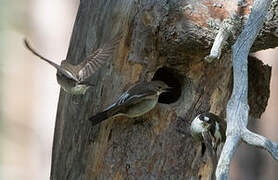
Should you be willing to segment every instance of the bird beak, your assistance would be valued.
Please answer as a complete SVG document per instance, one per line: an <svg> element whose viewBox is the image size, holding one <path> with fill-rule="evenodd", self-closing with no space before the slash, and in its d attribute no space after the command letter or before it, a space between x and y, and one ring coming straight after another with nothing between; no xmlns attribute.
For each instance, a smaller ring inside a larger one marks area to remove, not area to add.
<svg viewBox="0 0 278 180"><path fill-rule="evenodd" d="M172 87L169 87L165 88L163 92L169 92L174 88Z"/></svg>

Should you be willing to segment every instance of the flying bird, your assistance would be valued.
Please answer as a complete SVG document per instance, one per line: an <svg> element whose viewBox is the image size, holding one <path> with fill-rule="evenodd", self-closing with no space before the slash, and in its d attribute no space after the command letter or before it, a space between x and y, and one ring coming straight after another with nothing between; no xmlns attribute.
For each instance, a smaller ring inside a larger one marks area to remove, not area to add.
<svg viewBox="0 0 278 180"><path fill-rule="evenodd" d="M151 81L149 82L144 82L138 83L129 88L128 90L121 95L117 101L102 112L98 113L94 116L89 119L92 123L92 125L95 125L111 117L124 116L132 118L134 117L138 117L148 112L154 108L158 102L159 95L164 92L170 91L170 87L165 83L161 81Z"/></svg>
<svg viewBox="0 0 278 180"><path fill-rule="evenodd" d="M93 52L83 60L80 64L76 65L71 64L68 60L63 60L60 65L57 64L46 58L41 55L31 47L28 41L24 38L24 43L27 49L31 51L35 55L41 59L48 63L58 70L56 74L59 85L68 93L75 95L85 94L88 88L93 85L88 82L88 78L92 76L113 54L114 50L119 43L121 39L121 34L117 34L112 40L105 43L100 48Z"/></svg>

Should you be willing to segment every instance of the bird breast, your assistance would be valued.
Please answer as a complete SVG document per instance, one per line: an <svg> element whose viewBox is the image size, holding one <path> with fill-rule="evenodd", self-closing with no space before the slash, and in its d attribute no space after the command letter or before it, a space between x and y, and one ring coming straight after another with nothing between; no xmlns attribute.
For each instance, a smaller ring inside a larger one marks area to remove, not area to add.
<svg viewBox="0 0 278 180"><path fill-rule="evenodd" d="M191 124L190 128L192 136L196 139L197 139L197 140L201 138L201 133L207 130L205 129L204 125L204 123L205 122L201 121L198 117L194 119Z"/></svg>
<svg viewBox="0 0 278 180"><path fill-rule="evenodd" d="M57 76L57 80L60 85L63 89L65 91L68 93L75 95L78 95L85 94L86 91L89 87L87 85L83 85L79 84L75 81L66 77L67 76Z"/></svg>
<svg viewBox="0 0 278 180"><path fill-rule="evenodd" d="M129 117L133 118L134 117L138 117L148 112L153 109L156 105L158 101L158 96L155 98L149 99L145 99L135 104L129 105L129 107L128 107L126 112L124 112L122 113Z"/></svg>
<svg viewBox="0 0 278 180"><path fill-rule="evenodd" d="M70 93L75 95L84 94L85 94L87 90L89 87L90 86L82 85L77 85L75 86L70 89Z"/></svg>

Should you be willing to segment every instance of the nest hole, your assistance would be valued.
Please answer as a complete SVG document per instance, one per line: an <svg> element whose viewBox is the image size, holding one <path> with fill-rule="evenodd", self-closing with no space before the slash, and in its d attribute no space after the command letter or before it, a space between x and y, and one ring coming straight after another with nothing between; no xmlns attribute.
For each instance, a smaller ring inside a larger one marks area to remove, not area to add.
<svg viewBox="0 0 278 180"><path fill-rule="evenodd" d="M159 80L165 82L168 86L172 88L170 92L166 92L161 94L158 101L160 103L169 104L173 103L177 101L181 95L181 92L182 90L179 75L174 71L176 70L166 67L161 67L163 68L159 68L155 73L152 79L153 80Z"/></svg>

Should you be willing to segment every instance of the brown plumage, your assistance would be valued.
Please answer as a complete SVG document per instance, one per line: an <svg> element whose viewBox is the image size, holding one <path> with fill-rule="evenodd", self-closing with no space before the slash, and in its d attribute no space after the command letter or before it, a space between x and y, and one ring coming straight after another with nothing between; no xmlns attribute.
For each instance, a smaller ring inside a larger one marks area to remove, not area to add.
<svg viewBox="0 0 278 180"><path fill-rule="evenodd" d="M111 117L122 116L130 117L131 118L140 116L148 112L153 109L156 105L160 94L169 90L169 89L168 85L161 81L152 81L150 82L144 82L138 83L129 88L126 92L123 93L115 103L110 106L105 110L95 115L89 119L92 123L94 125L95 125Z"/></svg>
<svg viewBox="0 0 278 180"><path fill-rule="evenodd" d="M24 39L24 43L27 49L31 51L32 53L48 63L57 69L57 81L65 91L71 94L84 94L91 84L88 82L88 78L98 70L99 70L102 65L113 55L114 50L120 42L121 38L121 34L119 32L112 40L107 42L102 45L102 47L93 52L83 60L80 64L76 65L72 65L68 60L63 60L60 65L57 64L42 56L33 49L30 45L26 39Z"/></svg>

